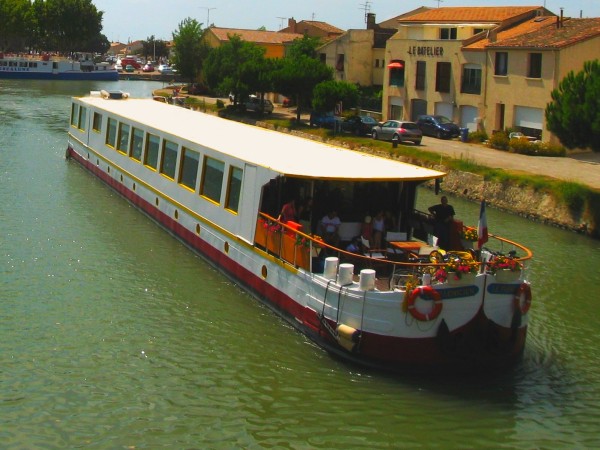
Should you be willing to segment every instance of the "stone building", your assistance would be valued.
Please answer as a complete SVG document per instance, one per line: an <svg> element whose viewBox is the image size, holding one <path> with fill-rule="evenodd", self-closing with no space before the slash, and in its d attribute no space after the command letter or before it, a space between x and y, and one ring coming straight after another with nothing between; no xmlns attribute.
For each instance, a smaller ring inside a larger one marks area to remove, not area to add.
<svg viewBox="0 0 600 450"><path fill-rule="evenodd" d="M516 129L533 138L552 141L552 136L546 130L544 115L545 106L551 99L550 94L568 72L581 70L586 60L600 58L600 19L568 19L559 17L542 7L455 7L434 9L398 20L398 32L387 41L385 59L383 111L384 118L414 120L421 114L441 114L471 130L484 129L488 132L508 128Z"/></svg>

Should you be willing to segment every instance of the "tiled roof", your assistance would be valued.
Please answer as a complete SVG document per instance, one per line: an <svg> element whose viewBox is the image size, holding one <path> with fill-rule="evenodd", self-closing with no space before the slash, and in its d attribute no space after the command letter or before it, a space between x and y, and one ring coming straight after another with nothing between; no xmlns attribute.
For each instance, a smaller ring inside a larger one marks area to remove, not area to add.
<svg viewBox="0 0 600 450"><path fill-rule="evenodd" d="M304 35L296 33L283 33L271 31L249 30L244 29L226 28L212 27L208 29L213 32L220 41L229 41L228 35L239 35L242 40L250 42L265 44L281 44L292 41L299 38L301 39Z"/></svg>
<svg viewBox="0 0 600 450"><path fill-rule="evenodd" d="M404 18L398 20L399 24L412 23L428 23L432 22L451 23L455 22L458 23L472 22L483 23L498 23L510 18L531 12L541 8L538 6L513 6L511 7L445 7L432 9Z"/></svg>
<svg viewBox="0 0 600 450"><path fill-rule="evenodd" d="M554 24L557 16L546 16L542 17L538 17L500 31L490 30L490 36L496 34L496 38L484 38L470 44L465 45L464 50L482 50L491 44L492 42L497 43L523 35L540 29L548 26L548 24Z"/></svg>
<svg viewBox="0 0 600 450"><path fill-rule="evenodd" d="M300 24L305 23L320 29L329 33L339 34L344 33L344 30L338 28L332 25L325 22L319 21L302 21L297 24Z"/></svg>
<svg viewBox="0 0 600 450"><path fill-rule="evenodd" d="M492 43L488 42L486 48L499 48L516 47L525 48L552 49L566 47L585 40L595 37L600 36L600 18L571 19L567 18L564 19L561 26L557 28L557 17L552 17L542 22L544 26L527 30L523 29L521 33L503 36L501 32L496 41Z"/></svg>

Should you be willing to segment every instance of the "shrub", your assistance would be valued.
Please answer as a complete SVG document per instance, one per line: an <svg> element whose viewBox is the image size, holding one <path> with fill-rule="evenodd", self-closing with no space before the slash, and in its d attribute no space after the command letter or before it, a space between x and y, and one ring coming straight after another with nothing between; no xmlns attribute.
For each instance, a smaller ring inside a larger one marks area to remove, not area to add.
<svg viewBox="0 0 600 450"><path fill-rule="evenodd" d="M471 142L475 142L480 143L485 141L488 140L488 136L486 132L484 131L477 131L469 133L468 137L468 141Z"/></svg>
<svg viewBox="0 0 600 450"><path fill-rule="evenodd" d="M503 150L508 150L509 146L509 140L508 135L504 132L500 131L492 134L491 138L489 140L489 146L496 149Z"/></svg>
<svg viewBox="0 0 600 450"><path fill-rule="evenodd" d="M221 109L225 107L225 106L224 102L220 99L217 99L216 102L216 107L219 109Z"/></svg>
<svg viewBox="0 0 600 450"><path fill-rule="evenodd" d="M509 141L510 151L515 153L538 156L565 156L566 152L565 148L559 145L554 145L549 143L539 142L531 142L522 138L514 138Z"/></svg>

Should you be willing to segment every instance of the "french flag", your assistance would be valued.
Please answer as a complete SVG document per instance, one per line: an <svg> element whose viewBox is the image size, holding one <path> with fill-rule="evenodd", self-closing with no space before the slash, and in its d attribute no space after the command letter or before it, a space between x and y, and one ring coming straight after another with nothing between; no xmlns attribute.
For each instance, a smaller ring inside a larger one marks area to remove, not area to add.
<svg viewBox="0 0 600 450"><path fill-rule="evenodd" d="M488 242L488 230L486 214L486 205L485 200L482 200L480 210L478 225L478 248L481 249L484 243Z"/></svg>

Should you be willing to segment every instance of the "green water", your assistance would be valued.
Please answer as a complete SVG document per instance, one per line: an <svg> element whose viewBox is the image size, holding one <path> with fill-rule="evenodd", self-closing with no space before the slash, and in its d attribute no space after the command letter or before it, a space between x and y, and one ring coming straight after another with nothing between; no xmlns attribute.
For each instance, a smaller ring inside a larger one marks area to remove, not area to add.
<svg viewBox="0 0 600 450"><path fill-rule="evenodd" d="M524 360L517 368L494 376L462 378L441 376L395 376L363 370L334 359L303 337L73 162L64 161L70 97L107 87L98 83L0 82L0 449L127 448L256 448L591 448L600 446L600 351L596 339L600 333L599 294L600 242L488 209L489 230L527 244L536 253L527 273L533 284L532 316ZM464 224L477 224L478 205L450 198ZM161 84L131 81L109 85L144 97ZM425 206L436 201L429 192L422 192L421 202Z"/></svg>

